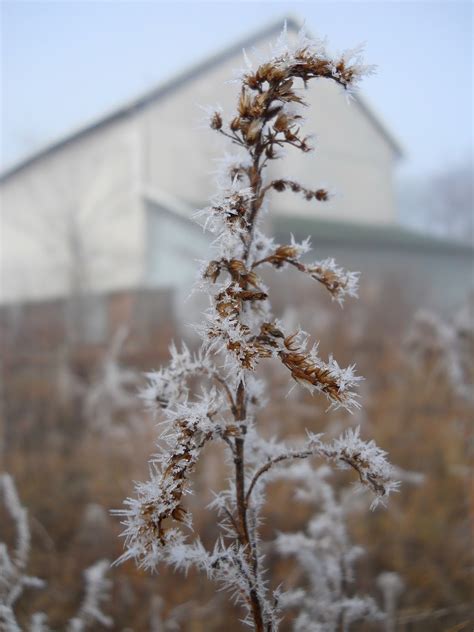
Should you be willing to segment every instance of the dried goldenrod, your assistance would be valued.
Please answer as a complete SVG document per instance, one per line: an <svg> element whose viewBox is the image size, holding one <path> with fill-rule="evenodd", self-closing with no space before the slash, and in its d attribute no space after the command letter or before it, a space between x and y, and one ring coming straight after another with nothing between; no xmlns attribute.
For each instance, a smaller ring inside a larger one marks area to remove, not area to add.
<svg viewBox="0 0 474 632"><path fill-rule="evenodd" d="M136 496L127 500L123 511L126 549L120 561L133 558L143 567L154 569L163 562L185 571L193 565L232 592L245 611L245 621L258 632L277 630L279 618L279 595L269 591L259 541L259 515L264 501L263 476L276 465L311 457L322 457L355 469L360 480L381 499L395 488L384 453L370 443L365 444L355 432L327 445L312 434L303 449L294 450L282 443L265 441L257 432L256 415L263 401L264 384L253 373L258 363L271 359L282 364L297 383L326 397L332 407L351 411L359 406L356 388L359 380L352 366L342 369L332 357L324 362L304 332L286 332L272 314L271 293L259 276L260 267L267 264L279 269L289 265L320 282L339 303L357 292L358 274L342 270L331 258L310 264L302 260L309 250L309 240L278 245L261 231L261 217L269 191L292 191L318 203L327 201L329 194L324 188L309 189L286 177L267 182L265 172L270 161L278 159L281 147L292 146L304 152L311 150L310 138L302 134L298 107L305 102L297 86L316 78L330 79L349 91L369 69L349 54L331 57L321 41L309 41L302 33L295 45L290 43L284 31L268 60L243 72L236 110L228 119L220 110L211 113L209 127L231 140L238 153L225 156L218 181L219 191L209 206L196 214L197 219L214 237L212 258L203 267L199 286L209 295L210 306L202 323L195 328L203 341L196 357L185 348L180 352L173 348L170 366L150 375L144 398L165 418L161 450L151 461L151 479L136 486ZM229 454L232 471L227 488L217 494L212 506L220 514L222 534L213 550L206 550L198 537L190 538L191 516L185 506L185 495L189 490L189 476L206 442L221 441ZM190 378L208 381L197 396L191 397Z"/></svg>

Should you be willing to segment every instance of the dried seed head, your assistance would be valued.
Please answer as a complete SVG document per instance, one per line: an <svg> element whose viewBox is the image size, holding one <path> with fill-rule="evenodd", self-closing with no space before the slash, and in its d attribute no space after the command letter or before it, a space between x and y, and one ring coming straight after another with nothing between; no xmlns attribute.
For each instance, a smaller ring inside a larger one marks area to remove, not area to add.
<svg viewBox="0 0 474 632"><path fill-rule="evenodd" d="M319 201L327 201L329 198L329 194L327 190L323 189L319 189L315 191L314 197Z"/></svg>
<svg viewBox="0 0 474 632"><path fill-rule="evenodd" d="M237 131L240 129L241 125L241 120L239 116L233 118L230 124L230 129L233 131Z"/></svg>
<svg viewBox="0 0 474 632"><path fill-rule="evenodd" d="M219 130L222 128L223 124L222 116L219 111L218 113L217 111L211 116L210 123L210 127L215 130Z"/></svg>
<svg viewBox="0 0 474 632"><path fill-rule="evenodd" d="M284 246L279 246L275 252L275 257L283 259L294 259L298 256L299 252L297 247L293 245L282 245Z"/></svg>
<svg viewBox="0 0 474 632"><path fill-rule="evenodd" d="M241 117L245 118L249 117L251 113L252 101L250 96L247 91L246 92L243 88L240 97L238 107L239 113Z"/></svg>
<svg viewBox="0 0 474 632"><path fill-rule="evenodd" d="M269 296L264 292L245 290L243 291L242 291L238 294L239 298L240 298L245 301L259 301L264 300Z"/></svg>
<svg viewBox="0 0 474 632"><path fill-rule="evenodd" d="M219 276L221 269L220 262L213 260L209 262L209 263L202 277L209 279L213 282L215 282Z"/></svg>
<svg viewBox="0 0 474 632"><path fill-rule="evenodd" d="M277 117L273 125L274 129L279 132L283 132L288 129L289 121L288 117L285 113L281 112Z"/></svg>
<svg viewBox="0 0 474 632"><path fill-rule="evenodd" d="M258 140L262 131L263 123L260 119L254 119L250 124L246 130L245 135L246 140L249 145L255 144Z"/></svg>

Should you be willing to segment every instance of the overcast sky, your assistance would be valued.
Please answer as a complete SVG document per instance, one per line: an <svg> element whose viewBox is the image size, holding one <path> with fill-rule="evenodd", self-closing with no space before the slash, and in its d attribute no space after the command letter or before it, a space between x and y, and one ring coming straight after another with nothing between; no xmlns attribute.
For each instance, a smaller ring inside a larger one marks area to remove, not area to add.
<svg viewBox="0 0 474 632"><path fill-rule="evenodd" d="M473 20L473 3L454 0L441 2L263 2L176 2L63 1L57 2L2 0L2 166L14 163L59 136L146 90L184 67L246 35L280 16L290 13L304 20L312 33L328 37L334 49L347 48L365 40L367 61L379 65L378 74L364 81L362 92L406 150L403 172L411 174L426 173L467 153L472 144Z"/></svg>

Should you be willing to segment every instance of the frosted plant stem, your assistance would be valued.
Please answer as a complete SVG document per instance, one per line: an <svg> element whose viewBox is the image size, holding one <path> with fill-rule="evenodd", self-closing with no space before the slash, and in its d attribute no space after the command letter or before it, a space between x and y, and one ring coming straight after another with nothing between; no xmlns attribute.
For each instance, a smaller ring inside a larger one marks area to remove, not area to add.
<svg viewBox="0 0 474 632"><path fill-rule="evenodd" d="M308 201L325 202L330 196L324 188L309 188L287 177L266 182L265 169L269 162L280 158L287 145L306 153L310 151L309 137L301 135L301 117L297 107L306 105L294 82L305 84L312 79L329 79L350 90L362 75L370 71L353 51L331 57L321 40L309 41L302 32L294 45L289 42L285 28L268 60L243 74L235 116L226 121L220 108L210 114L209 126L240 147L239 154L224 156L217 193L210 205L194 214L203 229L213 234L212 258L204 262L196 287L209 295L209 305L195 329L203 342L195 355L184 344L180 352L172 345L170 365L148 374L149 383L142 395L152 411L164 420L159 451L151 459L151 475L147 483L136 483L136 495L125 501L126 508L116 512L124 518L125 551L119 562L134 558L140 566L154 571L162 562L184 572L194 566L229 591L246 612L243 622L257 632L276 632L280 620L282 592L273 589L265 576L264 560L259 548L259 525L265 499L263 475L274 466L314 456L354 469L379 500L397 489L383 451L360 438L358 430L350 430L329 444L309 431L306 441L295 449L276 439L269 441L258 435L257 416L264 403L264 381L254 375L259 362L272 359L281 363L300 386L325 396L333 409L357 410L360 406L356 387L361 378L355 375L353 365L342 369L332 355L325 362L307 333L299 329L288 333L273 313L268 289L259 274L260 267L293 268L323 285L338 304L357 294L358 273L342 270L332 258L307 264L302 258L310 251L310 238L279 245L261 230L267 192L288 190L301 195ZM229 486L219 491L208 507L217 511L221 533L210 552L197 535L192 536L192 516L184 502L192 484L191 477L206 443L223 440L231 453ZM327 618L327 598L316 589L321 619ZM309 630L307 623L301 612L302 630Z"/></svg>
<svg viewBox="0 0 474 632"><path fill-rule="evenodd" d="M236 497L239 514L239 520L245 539L244 543L248 552L249 564L253 571L255 583L257 583L258 564L257 553L249 536L247 520L248 497L245 490L245 435L241 438L236 438L235 464L236 468ZM245 260L248 261L250 254L254 227L257 215L263 200L260 195L262 184L262 168L260 162L262 147L258 146L255 150L252 169L249 177L253 194L248 232L248 239L245 249ZM255 585L250 588L250 597L255 628L256 632L264 631L262 612L262 607ZM245 391L242 381L239 386L242 392L239 413L241 420L245 421ZM239 402L239 390L236 398Z"/></svg>
<svg viewBox="0 0 474 632"><path fill-rule="evenodd" d="M234 458L235 470L236 496L240 542L245 549L248 565L252 572L252 577L250 578L249 595L254 624L256 632L264 632L264 627L262 611L262 607L257 590L258 573L257 554L250 538L249 534L247 518L247 504L245 488L245 438L246 428L245 423L242 423L241 430L244 436L236 437L235 442L235 454ZM245 398L245 389L241 381L237 390L235 399L237 403L236 416L236 421L245 422L246 415Z"/></svg>
<svg viewBox="0 0 474 632"><path fill-rule="evenodd" d="M236 492L236 498L239 516L240 537L241 543L245 548L247 559L252 572L251 585L249 587L249 593L254 624L256 632L264 632L264 627L262 613L262 608L255 584L257 583L257 561L256 554L249 535L247 520L247 506L245 498L244 471L244 438L236 438L235 444L236 452L235 460Z"/></svg>

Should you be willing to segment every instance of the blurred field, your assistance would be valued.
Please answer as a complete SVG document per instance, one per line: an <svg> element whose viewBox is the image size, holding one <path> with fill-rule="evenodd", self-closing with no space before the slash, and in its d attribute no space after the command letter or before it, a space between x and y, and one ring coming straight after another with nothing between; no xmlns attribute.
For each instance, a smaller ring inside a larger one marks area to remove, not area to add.
<svg viewBox="0 0 474 632"><path fill-rule="evenodd" d="M324 301L316 287L310 296L306 287L281 288L282 303L298 305L298 322L320 340L323 355L332 351L342 364L355 361L365 380L362 387L362 412L353 417L339 413L325 414L325 402L291 387L287 375L269 364L260 366L269 381L269 403L261 422L267 435L296 436L308 429L333 433L350 424L361 424L363 433L389 451L391 461L403 470L401 492L390 500L388 508L367 512L367 501L355 494L349 524L353 540L368 550L358 565L355 589L372 594L382 605L382 596L375 580L382 571L397 571L405 583L397 609L397 630L468 630L472 624L472 529L473 503L470 473L472 465L472 388L474 339L472 323L466 310L448 325L430 315L415 317L409 294L390 286L341 309ZM60 628L74 612L81 598L83 570L99 558L115 559L121 553L120 522L108 514L132 491L133 480L143 479L158 430L143 411L135 394L141 372L165 362L170 338L182 335L175 323L161 320L146 338L132 333L110 361L118 372L106 373L111 349L64 343L61 355L53 348L35 348L35 340L20 335L15 345L3 345L3 424L5 444L3 469L14 475L23 504L28 507L33 537L30 573L48 581L46 590L27 590L18 603L19 619L24 625L32 611L48 611L52 628ZM166 570L153 577L128 564L111 570L113 597L105 609L115 620L114 630L141 630L181 629L187 631L241 629L224 596L202 577L182 577ZM188 499L204 541L213 542L216 516L202 508L226 473L215 448L195 474L195 495ZM263 535L268 541L279 531L302 528L310 515L307 507L297 504L289 484L271 484ZM282 581L288 588L304 580L289 561L280 559L269 549L268 558L275 582ZM1 516L0 539L8 541L12 534L8 520ZM353 478L342 472L337 479L346 491ZM182 627L158 627L169 616ZM103 388L91 403L91 390L100 383ZM291 323L297 316L288 310L282 316ZM453 362L463 370L453 373Z"/></svg>

